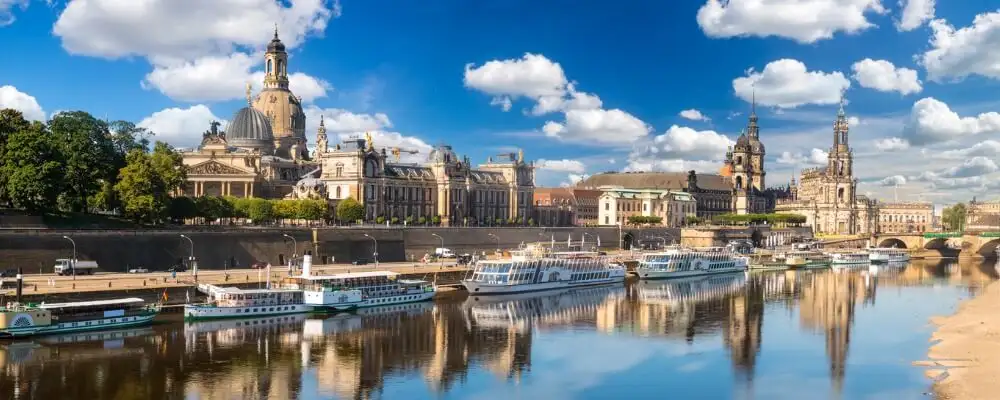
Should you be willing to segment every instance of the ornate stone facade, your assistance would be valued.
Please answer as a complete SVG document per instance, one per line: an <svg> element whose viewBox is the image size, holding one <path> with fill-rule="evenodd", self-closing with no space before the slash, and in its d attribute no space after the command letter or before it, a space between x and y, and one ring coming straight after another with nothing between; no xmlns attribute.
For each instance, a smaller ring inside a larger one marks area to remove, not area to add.
<svg viewBox="0 0 1000 400"><path fill-rule="evenodd" d="M842 103L834 125L833 147L829 150L827 167L803 170L799 184L792 180L791 198L778 201L776 205L776 212L799 214L805 216L807 220L806 224L813 227L814 232L832 234L861 234L877 232L878 210L876 201L856 194L858 181L853 175L853 149L849 148L848 124Z"/></svg>
<svg viewBox="0 0 1000 400"><path fill-rule="evenodd" d="M253 108L267 115L271 122L273 132L274 148L274 156L295 160L308 158L305 133L306 118L302 108L302 101L290 91L287 68L288 59L284 44L280 40L275 29L274 37L267 47L265 55L265 75L262 91L256 95L252 102Z"/></svg>
<svg viewBox="0 0 1000 400"><path fill-rule="evenodd" d="M679 191L657 190L648 189L642 190L635 190L618 187L601 187L602 194L599 201L599 215L598 219L600 225L627 225L629 217L636 216L653 216L662 218L661 225L671 227L678 227L683 225L687 216L697 216L697 203L690 193Z"/></svg>
<svg viewBox="0 0 1000 400"><path fill-rule="evenodd" d="M390 163L387 148L376 148L371 138L349 140L330 148L325 144L325 129L321 123L319 143L315 158L322 164L322 172L318 179L324 184L328 198L335 201L352 197L365 205L366 218L371 219L382 216L388 219L395 217L402 221L409 217L414 219L440 217L444 225L492 225L499 219L504 221L515 219L525 224L531 215L534 184L534 165L524 161L523 153L506 155L506 160L497 161L491 160L474 169L467 157L460 159L448 145L440 145L430 153L425 165ZM390 148L391 153L397 153L403 149Z"/></svg>
<svg viewBox="0 0 1000 400"><path fill-rule="evenodd" d="M917 233L933 231L933 221L934 207L932 203L928 202L896 202L890 203L880 202L878 205L878 233Z"/></svg>
<svg viewBox="0 0 1000 400"><path fill-rule="evenodd" d="M618 187L634 190L655 190L682 191L692 194L697 202L696 211L698 217L707 219L714 216L732 212L733 186L731 177L713 174L698 174L694 171L684 172L633 172L623 173L611 172L596 174L578 183L576 187L584 189L598 189L602 187ZM603 219L599 218L598 224L604 225Z"/></svg>
<svg viewBox="0 0 1000 400"><path fill-rule="evenodd" d="M730 148L726 155L726 159L720 173L721 175L731 177L733 189L730 209L736 214L761 213L769 212L767 196L765 192L765 148L759 137L758 117L755 112L755 100L747 126L738 138L734 147Z"/></svg>
<svg viewBox="0 0 1000 400"><path fill-rule="evenodd" d="M966 208L966 214L965 229L975 231L982 231L995 232L1000 231L1000 201L994 201L986 202L977 200L975 197L968 204Z"/></svg>

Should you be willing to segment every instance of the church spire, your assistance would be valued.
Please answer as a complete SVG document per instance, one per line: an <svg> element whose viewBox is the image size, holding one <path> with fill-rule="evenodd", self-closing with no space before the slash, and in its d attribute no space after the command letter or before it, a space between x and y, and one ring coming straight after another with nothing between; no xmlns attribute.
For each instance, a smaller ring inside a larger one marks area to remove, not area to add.
<svg viewBox="0 0 1000 400"><path fill-rule="evenodd" d="M848 146L848 138L849 126L844 108L845 98L843 94L842 94L840 99L838 112L836 120L834 124L834 147L837 148L841 146Z"/></svg>
<svg viewBox="0 0 1000 400"><path fill-rule="evenodd" d="M747 127L747 134L752 138L758 138L759 136L758 118L756 112L755 87L752 87L752 94L751 111Z"/></svg>

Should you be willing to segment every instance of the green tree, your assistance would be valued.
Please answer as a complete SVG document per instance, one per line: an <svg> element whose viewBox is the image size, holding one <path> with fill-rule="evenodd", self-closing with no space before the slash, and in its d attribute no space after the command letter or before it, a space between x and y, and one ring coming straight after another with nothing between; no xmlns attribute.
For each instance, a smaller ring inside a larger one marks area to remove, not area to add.
<svg viewBox="0 0 1000 400"><path fill-rule="evenodd" d="M273 204L265 199L257 198L251 198L247 211L247 217L257 224L264 223L274 220Z"/></svg>
<svg viewBox="0 0 1000 400"><path fill-rule="evenodd" d="M176 151L173 147L166 143L157 141L154 145L150 158L159 179L161 188L166 195L182 187L187 179L186 170L183 166L183 159L180 153Z"/></svg>
<svg viewBox="0 0 1000 400"><path fill-rule="evenodd" d="M20 111L5 108L0 110L0 161L5 160L5 151L7 143L15 132L25 131L31 128L31 123L24 119L23 115ZM6 204L10 202L6 186L7 178L7 174L0 174L0 204Z"/></svg>
<svg viewBox="0 0 1000 400"><path fill-rule="evenodd" d="M954 231L959 231L964 230L967 212L967 206L963 203L958 203L952 206L944 208L942 212L942 223L947 230Z"/></svg>
<svg viewBox="0 0 1000 400"><path fill-rule="evenodd" d="M326 214L328 205L326 200L312 199L307 200L299 200L299 204L297 209L298 213L297 218L298 218L310 221L314 221L321 220Z"/></svg>
<svg viewBox="0 0 1000 400"><path fill-rule="evenodd" d="M702 222L702 220L698 217L693 215L689 215L685 217L685 225L696 225Z"/></svg>
<svg viewBox="0 0 1000 400"><path fill-rule="evenodd" d="M183 220L194 218L198 216L197 209L194 199L184 196L176 197L170 199L168 207L168 215L171 220L179 223L185 221Z"/></svg>
<svg viewBox="0 0 1000 400"><path fill-rule="evenodd" d="M298 202L293 200L274 200L273 205L274 217L279 220L288 219L293 219L297 218L298 212Z"/></svg>
<svg viewBox="0 0 1000 400"><path fill-rule="evenodd" d="M107 124L82 111L59 112L49 122L49 129L52 136L60 145L61 156L65 164L65 175L62 180L70 209L77 212L86 212L89 198L98 192L103 181L113 182L118 170L114 157L114 150Z"/></svg>
<svg viewBox="0 0 1000 400"><path fill-rule="evenodd" d="M163 190L163 185L152 163L151 157L143 151L137 149L131 151L126 158L126 167L119 172L118 182L115 186L115 190L123 206L125 216L135 221L153 223L161 221L167 215L169 198Z"/></svg>
<svg viewBox="0 0 1000 400"><path fill-rule="evenodd" d="M346 222L353 222L364 219L365 211L364 206L351 197L348 197L338 202L336 209L336 214L339 221Z"/></svg>
<svg viewBox="0 0 1000 400"><path fill-rule="evenodd" d="M441 216L439 215L434 215L431 219L431 223L435 225L437 225L441 224Z"/></svg>
<svg viewBox="0 0 1000 400"><path fill-rule="evenodd" d="M427 223L427 218L423 216L422 216L418 218L418 224L422 225L426 225Z"/></svg>
<svg viewBox="0 0 1000 400"><path fill-rule="evenodd" d="M385 217L383 216L380 216L376 217L376 223L379 224L384 224L385 222Z"/></svg>
<svg viewBox="0 0 1000 400"><path fill-rule="evenodd" d="M35 121L26 127L17 120L7 121L6 126L16 129L6 139L4 155L0 167L0 176L4 185L4 196L15 206L33 213L42 213L54 211L58 197L63 187L62 179L66 176L60 152L43 124ZM6 114L4 118L16 118Z"/></svg>
<svg viewBox="0 0 1000 400"><path fill-rule="evenodd" d="M113 174L103 180L99 192L91 198L90 207L95 209L114 210L121 208L120 202L114 189L114 185L118 182L118 172L126 166L126 158L128 153L133 150L147 151L150 144L149 137L153 134L144 128L138 127L132 122L119 120L109 123L110 138L112 147L111 160Z"/></svg>
<svg viewBox="0 0 1000 400"><path fill-rule="evenodd" d="M408 215L405 219L405 223L408 225L412 225L413 224L415 219L414 218L412 215Z"/></svg>

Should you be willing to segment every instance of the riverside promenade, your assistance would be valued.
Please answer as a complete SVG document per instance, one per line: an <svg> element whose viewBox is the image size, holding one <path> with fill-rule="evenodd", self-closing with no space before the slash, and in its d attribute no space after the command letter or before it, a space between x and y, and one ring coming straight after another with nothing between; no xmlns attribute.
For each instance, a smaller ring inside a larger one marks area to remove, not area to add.
<svg viewBox="0 0 1000 400"><path fill-rule="evenodd" d="M265 285L269 277L272 282L276 282L290 275L286 266L272 267L269 273L263 269L199 270L196 283L194 273L190 270L174 274L170 272L130 273L100 273L88 276L59 276L52 274L25 274L23 293L30 296L44 295L75 294L93 292L126 292L136 290L172 289L193 287L202 283L221 285ZM438 263L391 262L379 264L377 268L374 264L360 266L352 265L313 265L314 275L328 275L351 272L380 271L389 271L416 278L420 278L445 284L455 284L469 269L465 266L456 266L453 262L444 264ZM16 283L15 278L3 278L4 284L1 294L9 298L14 295Z"/></svg>

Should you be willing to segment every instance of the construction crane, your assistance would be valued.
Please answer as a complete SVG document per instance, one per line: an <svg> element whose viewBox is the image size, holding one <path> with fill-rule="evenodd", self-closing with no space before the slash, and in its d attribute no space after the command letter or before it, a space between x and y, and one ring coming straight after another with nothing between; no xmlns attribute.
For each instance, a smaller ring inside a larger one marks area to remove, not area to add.
<svg viewBox="0 0 1000 400"><path fill-rule="evenodd" d="M391 153L394 157L396 162L400 162L401 153L414 154L420 153L418 150L402 148L398 147L390 147Z"/></svg>

